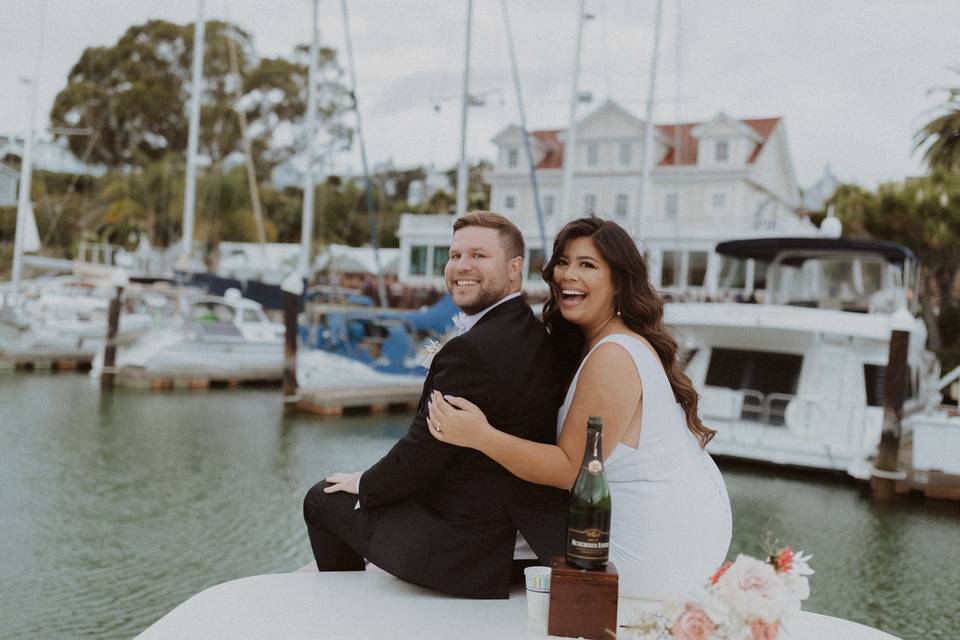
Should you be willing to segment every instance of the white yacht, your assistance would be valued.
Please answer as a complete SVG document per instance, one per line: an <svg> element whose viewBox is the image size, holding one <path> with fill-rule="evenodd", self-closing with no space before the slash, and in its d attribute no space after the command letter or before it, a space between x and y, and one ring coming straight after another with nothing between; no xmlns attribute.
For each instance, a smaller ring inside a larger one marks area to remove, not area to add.
<svg viewBox="0 0 960 640"><path fill-rule="evenodd" d="M778 238L725 241L716 247L723 260L721 302L668 302L664 319L687 358L686 372L701 395L701 419L719 432L708 449L714 454L795 466L844 471L859 479L869 478L883 425L884 377L894 319L909 327L907 413L933 412L941 403L938 360L925 347L927 332L923 321L916 317L919 270L915 255L907 248L896 243L820 237Z"/></svg>
<svg viewBox="0 0 960 640"><path fill-rule="evenodd" d="M205 295L182 301L180 317L168 326L150 331L131 344L118 350L115 368L118 372L138 373L150 377L230 377L263 380L282 378L284 326L270 320L259 303L242 297L237 289L230 289L222 296ZM94 361L91 376L100 377L103 366L103 354L101 350Z"/></svg>
<svg viewBox="0 0 960 640"><path fill-rule="evenodd" d="M113 288L103 283L93 282L71 276L27 285L25 290L0 311L0 354L5 358L33 361L47 359L91 360L105 342L107 330L107 316ZM126 296L119 321L117 342L121 345L130 343L151 328L161 310L143 298L140 293L131 291Z"/></svg>

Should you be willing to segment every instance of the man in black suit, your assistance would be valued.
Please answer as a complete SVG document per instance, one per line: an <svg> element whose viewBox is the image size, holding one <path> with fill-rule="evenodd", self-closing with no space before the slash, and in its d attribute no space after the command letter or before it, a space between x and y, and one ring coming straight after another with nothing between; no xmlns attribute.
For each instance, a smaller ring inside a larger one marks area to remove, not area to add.
<svg viewBox="0 0 960 640"><path fill-rule="evenodd" d="M361 474L334 474L310 489L304 501L304 514L314 555L321 571L364 570L364 559L407 581L459 596L478 598L507 598L518 530L541 562L547 563L552 555L563 553L568 492L522 481L480 452L443 443L430 436L426 422L428 401L432 390L469 399L483 410L490 422L509 434L545 443L556 442L556 418L564 384L545 330L520 295L524 252L522 233L506 217L490 212L474 212L457 219L444 279L455 303L462 311L458 323L461 334L451 340L435 355L426 378L417 413L407 432L380 461Z"/></svg>

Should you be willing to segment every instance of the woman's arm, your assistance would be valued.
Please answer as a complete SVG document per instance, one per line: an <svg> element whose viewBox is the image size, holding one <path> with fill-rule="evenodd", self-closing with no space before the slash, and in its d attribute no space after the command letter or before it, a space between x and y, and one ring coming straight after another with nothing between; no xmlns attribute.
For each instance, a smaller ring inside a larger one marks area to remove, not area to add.
<svg viewBox="0 0 960 640"><path fill-rule="evenodd" d="M581 465L586 439L586 425L588 416L601 416L604 423L604 438L603 457L607 458L621 439L636 411L643 390L632 358L627 351L615 343L603 344L590 355L579 377L576 391L556 446L526 440L501 432L488 424L482 412L466 400L454 397L445 400L437 394L431 399L428 425L432 435L442 441L479 450L521 479L535 483L569 489L575 481Z"/></svg>

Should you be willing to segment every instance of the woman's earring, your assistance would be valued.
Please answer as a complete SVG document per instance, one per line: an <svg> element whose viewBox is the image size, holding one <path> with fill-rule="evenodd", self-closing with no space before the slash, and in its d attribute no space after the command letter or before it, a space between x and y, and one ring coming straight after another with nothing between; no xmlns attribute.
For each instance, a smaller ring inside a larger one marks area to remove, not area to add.
<svg viewBox="0 0 960 640"><path fill-rule="evenodd" d="M616 314L617 316L621 316L621 311L619 301L619 296L617 296L615 306L616 304Z"/></svg>

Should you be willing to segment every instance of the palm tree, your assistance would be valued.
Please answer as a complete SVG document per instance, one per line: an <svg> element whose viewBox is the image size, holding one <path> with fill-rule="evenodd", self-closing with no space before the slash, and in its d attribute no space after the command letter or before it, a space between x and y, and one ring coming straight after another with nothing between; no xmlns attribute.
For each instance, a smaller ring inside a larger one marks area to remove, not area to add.
<svg viewBox="0 0 960 640"><path fill-rule="evenodd" d="M948 99L936 110L937 116L921 128L915 135L915 151L925 147L923 154L923 159L931 170L939 169L955 175L960 174L960 88L944 89L948 94ZM959 73L960 69L953 69Z"/></svg>

